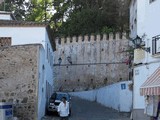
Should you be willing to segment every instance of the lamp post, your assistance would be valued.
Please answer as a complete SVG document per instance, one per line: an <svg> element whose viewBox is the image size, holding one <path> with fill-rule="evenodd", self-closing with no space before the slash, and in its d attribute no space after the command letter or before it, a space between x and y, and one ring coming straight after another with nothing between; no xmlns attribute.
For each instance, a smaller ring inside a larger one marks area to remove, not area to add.
<svg viewBox="0 0 160 120"><path fill-rule="evenodd" d="M150 53L150 47L142 47L141 42L142 44L142 38L141 38L137 35L138 36L134 39L132 41L135 46L134 49L139 49L137 48L142 49L145 51Z"/></svg>
<svg viewBox="0 0 160 120"><path fill-rule="evenodd" d="M68 56L67 59L70 64L72 64L72 61L70 56Z"/></svg>

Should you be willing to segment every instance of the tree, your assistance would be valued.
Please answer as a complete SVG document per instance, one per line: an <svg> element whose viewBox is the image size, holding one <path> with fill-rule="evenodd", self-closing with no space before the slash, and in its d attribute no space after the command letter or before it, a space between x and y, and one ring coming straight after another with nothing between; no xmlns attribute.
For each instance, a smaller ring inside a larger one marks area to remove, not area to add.
<svg viewBox="0 0 160 120"><path fill-rule="evenodd" d="M5 11L12 12L15 16L17 19L18 20L35 21L41 22L48 21L49 21L52 15L51 13L50 15L50 13L52 6L52 0L28 0L30 1L22 0L6 0L0 4L0 11Z"/></svg>
<svg viewBox="0 0 160 120"><path fill-rule="evenodd" d="M7 0L3 1L0 5L0 11L6 11L13 12L13 13L17 19L17 20L21 20L25 18L26 17L25 14L26 9L28 5L28 4L29 3L24 0Z"/></svg>
<svg viewBox="0 0 160 120"><path fill-rule="evenodd" d="M57 23L56 30L57 35L66 35L64 36L70 35L70 36L82 34L100 33L107 32L111 32L127 30L128 28L128 16L129 18L128 9L128 2L120 0L71 0L55 0L52 2L57 4L54 4L56 11L51 20L52 21L54 21L55 26Z"/></svg>
<svg viewBox="0 0 160 120"><path fill-rule="evenodd" d="M46 21L45 22L49 21L52 16L52 13L50 12L52 8L52 0L33 0L29 2L31 3L30 4L27 11L26 12L26 16L25 20L30 21L42 22Z"/></svg>
<svg viewBox="0 0 160 120"><path fill-rule="evenodd" d="M0 10L3 10L3 7L5 3L5 8L8 11L12 11L19 20L35 21L40 22L49 22L51 26L55 36L62 36L60 35L66 36L70 35L71 36L75 35L84 34L111 32L117 32L115 31L122 32L128 30L129 16L129 1L127 0L31 0L27 2L25 1L27 0L6 0L4 1L6 2L0 5Z"/></svg>

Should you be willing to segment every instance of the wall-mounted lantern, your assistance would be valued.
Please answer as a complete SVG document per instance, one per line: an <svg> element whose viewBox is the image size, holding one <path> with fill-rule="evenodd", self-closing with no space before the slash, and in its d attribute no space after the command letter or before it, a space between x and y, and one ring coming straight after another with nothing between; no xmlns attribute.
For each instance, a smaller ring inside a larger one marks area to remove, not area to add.
<svg viewBox="0 0 160 120"><path fill-rule="evenodd" d="M60 65L62 61L61 56L58 60L59 65Z"/></svg>
<svg viewBox="0 0 160 120"><path fill-rule="evenodd" d="M70 56L68 56L67 59L70 64L72 64L72 61Z"/></svg>
<svg viewBox="0 0 160 120"><path fill-rule="evenodd" d="M142 37L141 39L137 34L137 37L134 39L132 41L135 46L134 49L139 49L137 48L142 49L145 51L150 53L150 47L144 47L141 45L142 41Z"/></svg>

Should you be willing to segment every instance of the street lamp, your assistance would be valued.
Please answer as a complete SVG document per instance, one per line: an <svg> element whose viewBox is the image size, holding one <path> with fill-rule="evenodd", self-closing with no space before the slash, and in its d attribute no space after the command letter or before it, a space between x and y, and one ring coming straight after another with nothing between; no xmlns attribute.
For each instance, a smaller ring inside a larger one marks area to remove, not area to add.
<svg viewBox="0 0 160 120"><path fill-rule="evenodd" d="M72 64L72 61L70 56L68 56L67 59L70 64Z"/></svg>
<svg viewBox="0 0 160 120"><path fill-rule="evenodd" d="M59 65L59 67L62 61L61 56L58 60Z"/></svg>
<svg viewBox="0 0 160 120"><path fill-rule="evenodd" d="M144 50L145 51L150 53L150 47L142 47L141 42L142 44L142 38L141 38L137 35L138 36L134 39L132 41L135 46L135 49L138 49L139 48Z"/></svg>

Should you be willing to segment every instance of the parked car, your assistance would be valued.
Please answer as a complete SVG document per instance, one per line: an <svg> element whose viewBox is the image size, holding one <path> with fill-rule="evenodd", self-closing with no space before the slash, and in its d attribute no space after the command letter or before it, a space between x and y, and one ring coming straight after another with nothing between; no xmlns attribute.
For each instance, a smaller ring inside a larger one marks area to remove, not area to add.
<svg viewBox="0 0 160 120"><path fill-rule="evenodd" d="M58 107L62 99L62 97L66 97L66 98L69 103L69 105L70 109L69 107L70 113L69 115L71 115L71 98L69 94L68 93L60 92L56 92L54 93L53 93L49 100L49 102L47 106L47 113L56 112L57 112Z"/></svg>

